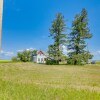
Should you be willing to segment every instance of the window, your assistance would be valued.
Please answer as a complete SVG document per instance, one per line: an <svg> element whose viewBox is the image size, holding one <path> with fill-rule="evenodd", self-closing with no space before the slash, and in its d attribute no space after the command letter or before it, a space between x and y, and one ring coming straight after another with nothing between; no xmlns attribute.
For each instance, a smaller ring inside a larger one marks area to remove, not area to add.
<svg viewBox="0 0 100 100"><path fill-rule="evenodd" d="M38 58L38 62L40 62L40 58Z"/></svg>
<svg viewBox="0 0 100 100"><path fill-rule="evenodd" d="M44 58L44 61L46 61L46 58Z"/></svg>
<svg viewBox="0 0 100 100"><path fill-rule="evenodd" d="M41 62L43 62L43 58L41 58Z"/></svg>

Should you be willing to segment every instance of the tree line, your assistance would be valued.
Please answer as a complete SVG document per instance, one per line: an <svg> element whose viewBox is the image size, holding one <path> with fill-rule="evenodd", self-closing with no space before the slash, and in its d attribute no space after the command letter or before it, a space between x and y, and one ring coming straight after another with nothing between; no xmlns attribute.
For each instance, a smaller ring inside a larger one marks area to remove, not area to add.
<svg viewBox="0 0 100 100"><path fill-rule="evenodd" d="M76 14L76 15L73 22L72 21L72 26L70 31L72 32L68 33L67 34L67 30L68 30L70 29L66 27L67 25L65 24L66 22L63 15L60 13L59 12L56 16L56 19L54 20L50 29L49 28L50 32L50 36L54 41L54 43L48 46L48 52L49 56L47 60L47 64L59 64L62 58L63 50L61 48L62 45L65 45L69 51L67 60L67 64L79 65L88 63L89 59L92 59L93 55L92 56L90 52L88 52L90 51L86 49L87 47L87 45L86 40L92 38L92 35L89 28L88 18L88 14L86 9L84 7L81 12L82 13Z"/></svg>
<svg viewBox="0 0 100 100"><path fill-rule="evenodd" d="M17 53L17 56L13 57L12 56L12 61L15 62L33 62L33 56L36 56L37 54L37 50L24 50L22 51Z"/></svg>
<svg viewBox="0 0 100 100"><path fill-rule="evenodd" d="M61 61L66 61L67 64L78 65L87 64L89 61L89 59L92 59L93 55L85 48L87 48L87 44L86 40L92 38L92 35L89 28L88 18L88 14L86 9L83 8L81 12L78 14L76 14L74 19L72 23L72 27L70 28L67 27L66 22L63 15L60 13L57 14L55 19L54 19L50 29L49 28L50 33L49 37L50 37L54 40L53 44L49 45L48 48L48 56L46 60L46 64L60 64ZM29 51L25 50L22 52L18 52L16 57L13 57L12 60L15 61L29 62L33 61L33 56L36 56L37 54L37 50L31 50L33 51L27 50ZM63 52L62 46L66 46L68 51L69 51L67 55L64 55ZM67 33L69 29L71 30L69 31L71 32Z"/></svg>

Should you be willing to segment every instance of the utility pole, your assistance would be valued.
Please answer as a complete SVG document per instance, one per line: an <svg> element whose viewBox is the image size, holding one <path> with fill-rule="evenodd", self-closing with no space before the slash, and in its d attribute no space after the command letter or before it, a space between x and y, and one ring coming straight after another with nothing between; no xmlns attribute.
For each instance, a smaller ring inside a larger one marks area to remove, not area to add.
<svg viewBox="0 0 100 100"><path fill-rule="evenodd" d="M2 22L3 10L3 0L0 0L0 54L2 50Z"/></svg>

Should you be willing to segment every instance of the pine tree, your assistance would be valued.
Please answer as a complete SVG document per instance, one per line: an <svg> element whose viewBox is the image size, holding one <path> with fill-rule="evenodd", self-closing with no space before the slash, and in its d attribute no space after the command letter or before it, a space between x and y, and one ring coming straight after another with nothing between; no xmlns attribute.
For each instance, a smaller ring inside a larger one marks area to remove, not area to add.
<svg viewBox="0 0 100 100"><path fill-rule="evenodd" d="M52 55L52 56L54 59L55 60L58 62L59 65L59 61L61 58L60 59L62 52L60 49L60 45L64 45L66 42L66 34L64 34L66 27L65 23L64 16L63 17L61 13L59 13L56 15L56 19L54 20L52 25L50 29L50 38L51 36L54 41L54 44L49 46L49 52L50 50L49 54Z"/></svg>
<svg viewBox="0 0 100 100"><path fill-rule="evenodd" d="M77 64L87 63L90 58L92 58L92 57L89 51L86 50L87 45L85 40L88 39L90 39L92 37L92 33L91 35L90 30L88 26L88 15L86 9L82 9L81 13L76 15L75 18L75 19L72 24L72 31L69 35L69 42L68 49L70 50L69 57L71 63L76 65Z"/></svg>

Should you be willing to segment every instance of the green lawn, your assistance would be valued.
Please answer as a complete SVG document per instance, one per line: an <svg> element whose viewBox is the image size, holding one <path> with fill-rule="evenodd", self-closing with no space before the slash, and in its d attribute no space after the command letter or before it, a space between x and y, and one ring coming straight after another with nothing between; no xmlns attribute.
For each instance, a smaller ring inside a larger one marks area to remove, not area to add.
<svg viewBox="0 0 100 100"><path fill-rule="evenodd" d="M100 100L100 65L96 65L78 66L69 66L65 65L53 66L44 65L29 63L0 63L0 100Z"/></svg>

